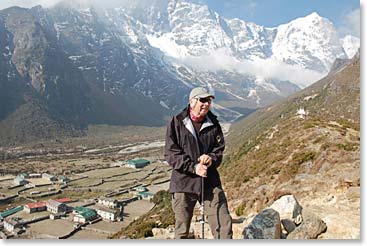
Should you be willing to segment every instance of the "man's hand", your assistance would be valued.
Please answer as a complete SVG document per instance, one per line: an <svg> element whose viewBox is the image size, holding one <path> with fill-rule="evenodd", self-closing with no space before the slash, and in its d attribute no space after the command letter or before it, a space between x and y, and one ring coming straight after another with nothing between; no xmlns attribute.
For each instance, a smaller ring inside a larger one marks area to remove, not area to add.
<svg viewBox="0 0 367 246"><path fill-rule="evenodd" d="M208 155L204 154L202 155L198 158L198 162L203 165L207 165L205 166L210 167L212 164L212 158Z"/></svg>
<svg viewBox="0 0 367 246"><path fill-rule="evenodd" d="M205 165L198 163L200 164L196 164L195 167L195 173L199 176L203 177L207 177L207 168L209 168Z"/></svg>

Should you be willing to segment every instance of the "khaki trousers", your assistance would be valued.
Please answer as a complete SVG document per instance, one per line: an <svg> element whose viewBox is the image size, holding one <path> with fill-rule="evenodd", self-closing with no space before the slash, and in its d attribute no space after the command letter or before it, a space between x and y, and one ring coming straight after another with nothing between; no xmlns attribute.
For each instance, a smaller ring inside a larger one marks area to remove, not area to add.
<svg viewBox="0 0 367 246"><path fill-rule="evenodd" d="M204 202L205 214L213 235L214 239L232 239L233 232L232 231L232 220L228 209L227 200L225 196L224 191L219 187L213 189L213 191L208 193L206 191L204 194ZM196 202L200 203L201 199L200 195L192 193L173 193L172 205L175 216L175 239L181 239L188 238L189 231L194 209Z"/></svg>

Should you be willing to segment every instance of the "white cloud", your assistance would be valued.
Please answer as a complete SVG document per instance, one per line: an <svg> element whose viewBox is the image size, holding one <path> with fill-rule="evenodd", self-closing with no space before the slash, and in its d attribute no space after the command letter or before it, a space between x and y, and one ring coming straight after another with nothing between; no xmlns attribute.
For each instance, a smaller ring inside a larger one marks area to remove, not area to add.
<svg viewBox="0 0 367 246"><path fill-rule="evenodd" d="M338 31L342 37L349 34L357 37L360 38L360 22L361 18L360 13L360 9L358 8L348 13L343 17L343 21L342 25L338 28Z"/></svg>
<svg viewBox="0 0 367 246"><path fill-rule="evenodd" d="M16 6L28 8L38 5L42 5L44 7L49 7L61 1L62 0L1 0L0 3L0 9L9 8L7 7Z"/></svg>
<svg viewBox="0 0 367 246"><path fill-rule="evenodd" d="M56 4L64 0L0 0L0 9L9 8L7 7L16 6L28 8L29 8L33 7L37 5L41 5L46 8L51 7ZM92 3L97 7L101 7L114 6L121 4L127 4L130 0L79 0L65 0L71 3L76 4L86 5Z"/></svg>
<svg viewBox="0 0 367 246"><path fill-rule="evenodd" d="M240 61L231 56L226 49L218 49L210 54L199 57L190 56L181 59L181 62L186 65L202 71L209 71L214 72L222 70L227 70L250 75L262 77L266 79L276 79L284 81L290 81L298 85L303 88L315 82L326 75L317 72L305 69L297 65L290 65L274 59L273 58L265 59L259 59L255 61L246 60Z"/></svg>

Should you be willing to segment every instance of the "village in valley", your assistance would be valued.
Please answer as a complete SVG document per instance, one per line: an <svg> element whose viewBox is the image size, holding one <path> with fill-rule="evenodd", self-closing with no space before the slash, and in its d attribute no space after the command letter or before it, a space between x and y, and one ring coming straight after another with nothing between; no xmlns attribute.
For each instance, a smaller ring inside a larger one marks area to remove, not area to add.
<svg viewBox="0 0 367 246"><path fill-rule="evenodd" d="M170 167L165 161L149 158L135 158L126 160L113 162L106 166L87 169L83 172L67 172L69 175L55 175L49 172L41 173L30 173L22 172L17 175L1 174L0 181L0 234L0 238L65 239L105 239L123 228L154 207L151 200L156 192L168 189L170 173Z"/></svg>

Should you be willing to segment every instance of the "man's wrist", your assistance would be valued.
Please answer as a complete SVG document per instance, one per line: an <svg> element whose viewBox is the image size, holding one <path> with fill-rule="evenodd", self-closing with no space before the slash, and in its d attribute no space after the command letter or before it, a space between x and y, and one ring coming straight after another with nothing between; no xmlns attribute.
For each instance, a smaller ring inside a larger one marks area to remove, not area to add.
<svg viewBox="0 0 367 246"><path fill-rule="evenodd" d="M196 168L198 164L197 163L193 165L194 172L196 175Z"/></svg>

